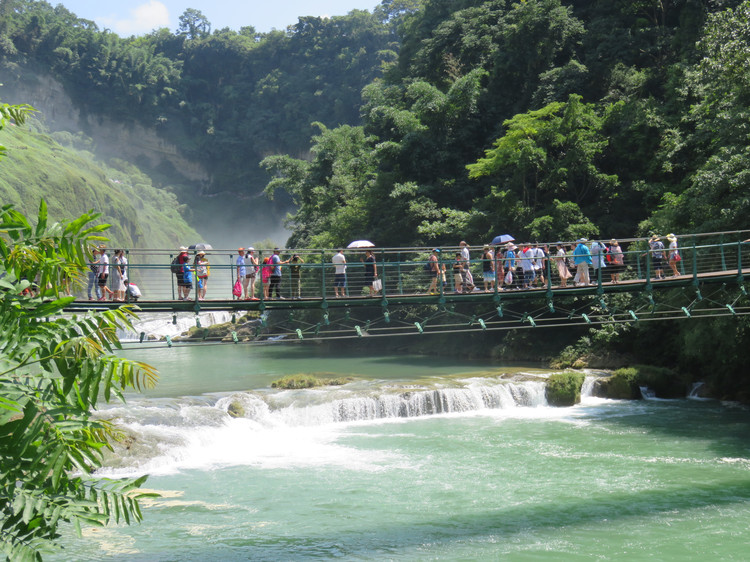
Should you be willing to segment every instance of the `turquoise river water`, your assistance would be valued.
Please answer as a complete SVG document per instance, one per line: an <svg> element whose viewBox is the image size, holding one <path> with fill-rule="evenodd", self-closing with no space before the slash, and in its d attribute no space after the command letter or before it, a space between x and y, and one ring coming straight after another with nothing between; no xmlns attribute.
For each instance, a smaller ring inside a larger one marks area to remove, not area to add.
<svg viewBox="0 0 750 562"><path fill-rule="evenodd" d="M555 409L546 405L541 371L438 358L382 356L310 356L310 350L292 346L195 346L127 351L126 356L146 361L161 370L158 388L106 408L102 415L115 418L136 439L109 460L103 476L150 474L147 486L163 496L145 503L143 524L84 530L84 539L65 535L66 550L52 560L204 561L213 560L742 560L750 559L750 411L743 406L696 400L611 401L585 396L579 406ZM358 380L341 387L299 391L278 391L270 388L271 381L292 373L354 375ZM229 406L242 412L240 418L227 415Z"/></svg>

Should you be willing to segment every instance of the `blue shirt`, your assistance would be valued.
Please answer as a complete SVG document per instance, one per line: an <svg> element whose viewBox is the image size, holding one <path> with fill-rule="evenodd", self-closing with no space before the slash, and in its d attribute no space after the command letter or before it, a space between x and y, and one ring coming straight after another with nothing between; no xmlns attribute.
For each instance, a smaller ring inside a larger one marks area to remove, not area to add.
<svg viewBox="0 0 750 562"><path fill-rule="evenodd" d="M589 248L583 243L579 243L573 253L574 259L575 264L578 265L584 263L591 265L593 262Z"/></svg>
<svg viewBox="0 0 750 562"><path fill-rule="evenodd" d="M279 254L273 254L271 258L271 263L274 264L274 269L273 267L272 275L277 276L281 276L281 270L280 265L279 265L281 261L279 256L277 255Z"/></svg>
<svg viewBox="0 0 750 562"><path fill-rule="evenodd" d="M238 255L236 259L236 264L239 269L239 274L238 272L239 277L244 277L246 274L246 270L244 257L240 255Z"/></svg>

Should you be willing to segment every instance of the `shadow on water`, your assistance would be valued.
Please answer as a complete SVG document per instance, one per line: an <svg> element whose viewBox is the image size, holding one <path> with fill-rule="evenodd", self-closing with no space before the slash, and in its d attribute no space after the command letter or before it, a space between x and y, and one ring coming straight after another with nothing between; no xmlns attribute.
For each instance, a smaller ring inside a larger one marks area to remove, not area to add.
<svg viewBox="0 0 750 562"><path fill-rule="evenodd" d="M597 415L595 423L621 427L627 430L636 430L649 434L657 434L675 438L705 442L706 447L720 457L735 457L750 458L750 408L740 405L727 405L714 401L671 400L667 401L637 401L627 410L618 407L616 415Z"/></svg>
<svg viewBox="0 0 750 562"><path fill-rule="evenodd" d="M364 522L362 528L322 535L310 534L300 537L262 533L259 537L226 538L199 549L194 548L192 541L190 551L148 555L148 560L208 560L220 555L222 560L284 560L344 558L348 559L411 558L415 549L426 548L422 555L440 552L441 548L472 542L481 549L482 544L522 544L528 541L529 533L564 532L580 526L625 522L629 519L658 516L674 517L687 511L707 507L728 506L750 502L750 479L720 481L698 487L690 486L659 490L644 490L612 493L602 496L510 507L498 505L496 509L456 515L450 513L377 526ZM130 554L126 560L147 560Z"/></svg>

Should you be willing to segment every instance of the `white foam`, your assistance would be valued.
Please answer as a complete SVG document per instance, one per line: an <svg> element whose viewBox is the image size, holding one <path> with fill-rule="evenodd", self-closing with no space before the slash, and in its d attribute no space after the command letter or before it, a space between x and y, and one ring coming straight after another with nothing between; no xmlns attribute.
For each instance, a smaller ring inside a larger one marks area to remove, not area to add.
<svg viewBox="0 0 750 562"><path fill-rule="evenodd" d="M118 330L117 335L121 341L139 341L141 333L145 334L145 339L154 340L162 339L167 336L174 337L186 332L191 328L196 326L196 315L192 313L178 313L174 314L168 313L140 313L138 322L134 323L134 331ZM216 324L225 323L231 321L231 313L226 311L201 312L197 317L200 321L201 326L206 327Z"/></svg>
<svg viewBox="0 0 750 562"><path fill-rule="evenodd" d="M125 406L118 405L103 411L101 415L115 419L133 438L128 448L101 473L112 475L135 474L166 474L189 469L207 470L236 465L270 468L332 466L346 470L375 471L388 467L414 468L395 452L355 448L340 443L342 435L351 435L355 428L387 423L401 423L432 419L436 417L485 416L497 421L512 419L555 419L576 423L588 414L585 408L556 408L547 406L543 381L511 382L499 379L473 379L449 388L446 382L438 388L400 388L394 385L365 387L353 385L338 388L279 391L238 392L212 397L149 400L144 398Z"/></svg>

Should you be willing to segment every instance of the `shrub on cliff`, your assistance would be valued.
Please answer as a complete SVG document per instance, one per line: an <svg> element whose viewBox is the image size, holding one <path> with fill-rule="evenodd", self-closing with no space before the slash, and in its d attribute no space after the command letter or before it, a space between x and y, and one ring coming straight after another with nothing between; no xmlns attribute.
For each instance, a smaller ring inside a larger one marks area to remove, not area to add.
<svg viewBox="0 0 750 562"><path fill-rule="evenodd" d="M297 389L312 388L322 386L337 386L345 384L354 380L352 377L326 378L320 378L313 375L298 374L296 375L290 375L277 380L271 383L271 388L290 389Z"/></svg>
<svg viewBox="0 0 750 562"><path fill-rule="evenodd" d="M685 379L677 374L671 369L646 365L635 365L631 367L618 369L607 379L600 381L598 394L604 397L614 399L637 399L641 398L640 386L645 386L652 390L659 398L666 398L685 397L687 389L687 383Z"/></svg>
<svg viewBox="0 0 750 562"><path fill-rule="evenodd" d="M585 377L583 373L577 372L565 372L552 374L547 380L545 392L548 404L555 406L571 406L580 402L581 396L581 388Z"/></svg>

